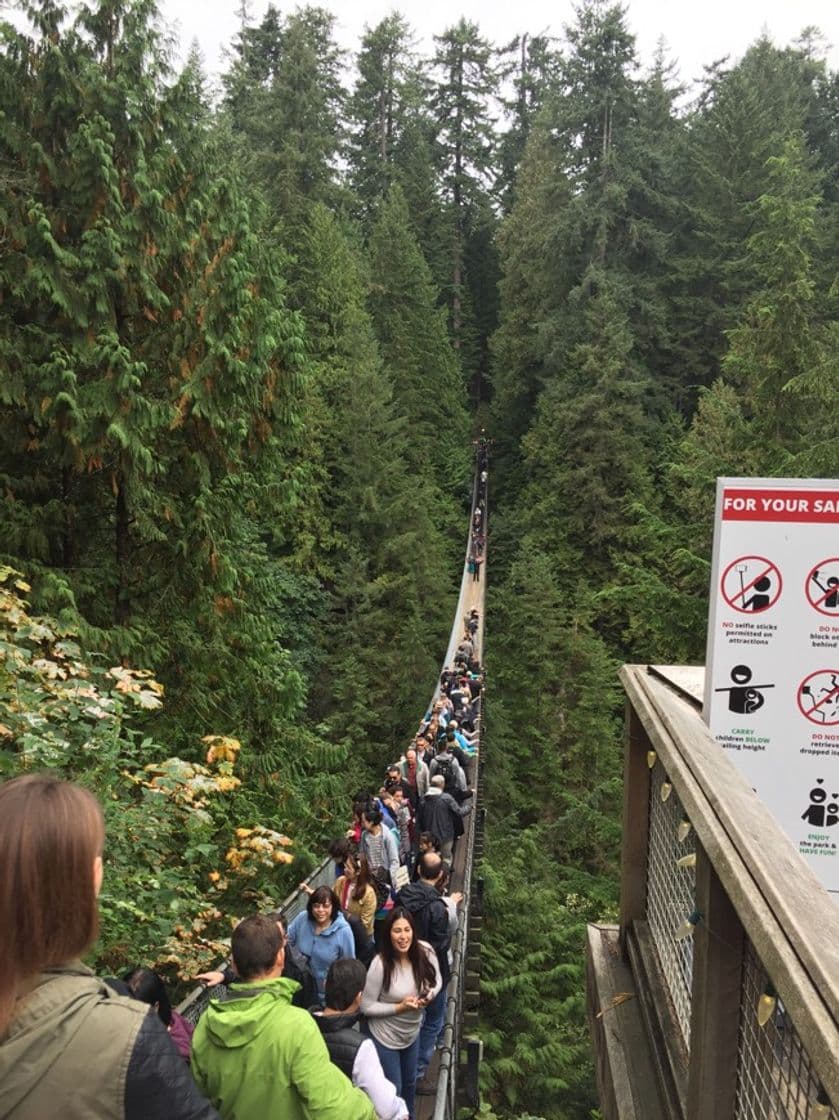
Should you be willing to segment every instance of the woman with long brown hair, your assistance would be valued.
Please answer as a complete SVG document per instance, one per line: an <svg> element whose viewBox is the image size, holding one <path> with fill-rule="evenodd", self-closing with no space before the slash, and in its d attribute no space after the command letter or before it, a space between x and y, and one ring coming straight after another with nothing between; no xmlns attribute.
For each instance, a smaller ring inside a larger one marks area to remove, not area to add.
<svg viewBox="0 0 839 1120"><path fill-rule="evenodd" d="M361 855L350 852L344 861L344 874L335 881L334 890L346 915L359 917L368 936L372 936L374 920L377 904L376 892L372 884L371 874L367 859Z"/></svg>
<svg viewBox="0 0 839 1120"><path fill-rule="evenodd" d="M91 947L98 933L97 897L102 883L104 828L101 810L93 795L79 787L45 775L27 775L0 785L0 942L5 960L0 975L0 1115L6 1120L36 1120L59 1115L65 1120L174 1120L210 1120L218 1114L200 1095L158 1017L144 1005L116 994L78 959Z"/></svg>
<svg viewBox="0 0 839 1120"><path fill-rule="evenodd" d="M385 920L380 949L369 969L361 1004L361 1011L367 1018L368 1026L386 1076L391 1080L413 1116L420 1033L424 1010L441 989L441 977L436 953L429 944L417 939L413 918L407 910L396 906Z"/></svg>

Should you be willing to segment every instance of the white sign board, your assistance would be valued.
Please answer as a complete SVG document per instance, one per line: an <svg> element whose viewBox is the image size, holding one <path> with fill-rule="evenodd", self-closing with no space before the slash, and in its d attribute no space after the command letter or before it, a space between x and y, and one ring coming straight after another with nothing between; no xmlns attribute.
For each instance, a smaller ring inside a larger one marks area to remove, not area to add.
<svg viewBox="0 0 839 1120"><path fill-rule="evenodd" d="M839 893L839 480L718 479L706 668L704 717L717 741L729 754L828 890Z"/></svg>

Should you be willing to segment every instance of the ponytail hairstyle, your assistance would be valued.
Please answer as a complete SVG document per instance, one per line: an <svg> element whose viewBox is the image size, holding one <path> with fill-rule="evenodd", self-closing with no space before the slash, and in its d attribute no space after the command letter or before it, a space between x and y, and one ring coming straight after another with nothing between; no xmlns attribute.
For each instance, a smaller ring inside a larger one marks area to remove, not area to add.
<svg viewBox="0 0 839 1120"><path fill-rule="evenodd" d="M139 967L124 974L123 979L127 984L132 997L155 1008L158 1016L164 1026L169 1027L172 1021L172 1010L169 998L162 978L154 971L145 967Z"/></svg>
<svg viewBox="0 0 839 1120"><path fill-rule="evenodd" d="M368 861L365 856L358 854L350 855L350 860L355 864L356 874L351 895L353 899L360 902L364 898L369 887L372 886L372 876Z"/></svg>
<svg viewBox="0 0 839 1120"><path fill-rule="evenodd" d="M15 1004L22 984L47 968L62 965L82 955L95 940L98 933L97 887L94 866L97 857L101 857L104 843L104 825L100 805L88 790L46 775L31 774L0 784L0 943L3 947L4 966L0 973L0 1039L6 1032L14 1014Z"/></svg>

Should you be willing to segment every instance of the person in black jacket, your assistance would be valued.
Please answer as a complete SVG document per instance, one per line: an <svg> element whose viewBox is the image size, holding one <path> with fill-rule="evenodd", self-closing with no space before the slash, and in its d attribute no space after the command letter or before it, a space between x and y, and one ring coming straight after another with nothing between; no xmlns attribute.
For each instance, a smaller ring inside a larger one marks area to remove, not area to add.
<svg viewBox="0 0 839 1120"><path fill-rule="evenodd" d="M462 819L473 809L471 801L461 805L449 794L444 791L445 778L439 772L431 777L429 789L420 814L420 830L433 833L440 841L443 861L450 866L452 861L454 841L463 831Z"/></svg>
<svg viewBox="0 0 839 1120"><path fill-rule="evenodd" d="M366 969L360 961L352 958L340 958L330 965L325 984L326 1007L312 1012L325 1041L332 1062L359 1088L371 1098L378 1120L407 1120L408 1112L405 1102L398 1096L395 1086L385 1076L379 1057L372 1040L357 1029L360 1018L358 1011L366 979Z"/></svg>

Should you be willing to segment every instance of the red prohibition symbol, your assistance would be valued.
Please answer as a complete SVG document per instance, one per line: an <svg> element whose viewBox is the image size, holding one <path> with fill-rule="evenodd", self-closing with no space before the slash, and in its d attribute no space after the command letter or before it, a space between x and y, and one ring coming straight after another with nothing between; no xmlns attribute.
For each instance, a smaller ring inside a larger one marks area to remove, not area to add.
<svg viewBox="0 0 839 1120"><path fill-rule="evenodd" d="M769 609L777 602L782 590L783 583L780 571L776 565L765 557L753 555L738 558L730 563L723 573L720 587L723 598L731 608L741 613L756 614Z"/></svg>
<svg viewBox="0 0 839 1120"><path fill-rule="evenodd" d="M820 562L809 572L805 582L805 594L810 605L820 613L830 617L839 617L839 557L830 557Z"/></svg>
<svg viewBox="0 0 839 1120"><path fill-rule="evenodd" d="M800 683L797 693L797 702L800 711L808 720L820 726L829 726L839 724L839 669L824 669L813 672Z"/></svg>

